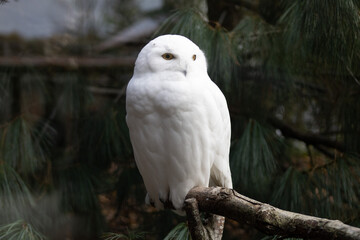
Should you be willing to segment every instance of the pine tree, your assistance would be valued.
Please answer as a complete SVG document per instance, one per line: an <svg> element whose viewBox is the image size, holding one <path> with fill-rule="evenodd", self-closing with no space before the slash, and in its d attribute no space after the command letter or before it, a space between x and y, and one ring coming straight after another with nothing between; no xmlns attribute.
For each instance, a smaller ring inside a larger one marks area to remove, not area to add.
<svg viewBox="0 0 360 240"><path fill-rule="evenodd" d="M359 172L360 168L359 127L359 93L360 89L359 74L359 1L276 1L271 4L266 1L256 1L252 3L245 1L212 1L208 0L209 12L208 19L198 12L191 9L180 11L168 19L161 31L185 35L194 41L205 51L208 61L210 76L222 89L226 94L232 119L231 169L236 189L246 195L288 210L333 219L339 219L347 223L359 226Z"/></svg>

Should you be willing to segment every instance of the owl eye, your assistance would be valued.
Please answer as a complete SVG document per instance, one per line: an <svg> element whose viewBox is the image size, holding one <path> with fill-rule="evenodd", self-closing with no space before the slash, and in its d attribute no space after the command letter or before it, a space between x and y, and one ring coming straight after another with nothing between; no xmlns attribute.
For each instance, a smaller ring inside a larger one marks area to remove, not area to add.
<svg viewBox="0 0 360 240"><path fill-rule="evenodd" d="M195 62L196 59L196 57L195 53L192 57L192 58Z"/></svg>
<svg viewBox="0 0 360 240"><path fill-rule="evenodd" d="M166 60L170 60L174 58L175 58L173 54L169 53L166 53L162 55L162 58Z"/></svg>

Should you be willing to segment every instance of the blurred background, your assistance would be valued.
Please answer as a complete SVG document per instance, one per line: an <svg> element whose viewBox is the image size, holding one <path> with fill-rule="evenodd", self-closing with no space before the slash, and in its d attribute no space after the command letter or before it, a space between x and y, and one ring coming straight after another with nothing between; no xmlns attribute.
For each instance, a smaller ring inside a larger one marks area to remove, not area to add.
<svg viewBox="0 0 360 240"><path fill-rule="evenodd" d="M155 36L168 33L180 34L188 37L203 49L208 59L208 72L213 81L221 88L227 98L232 122L232 138L230 162L235 189L242 194L287 210L338 220L360 228L360 29L360 0L297 1L285 0L194 0L101 0L0 0L0 239L165 239L189 239L184 219L169 211L157 211L143 203L146 192L134 161L125 120L125 96L126 86L133 73L134 62L140 49ZM227 220L223 239L276 239L276 236L266 236L244 224Z"/></svg>

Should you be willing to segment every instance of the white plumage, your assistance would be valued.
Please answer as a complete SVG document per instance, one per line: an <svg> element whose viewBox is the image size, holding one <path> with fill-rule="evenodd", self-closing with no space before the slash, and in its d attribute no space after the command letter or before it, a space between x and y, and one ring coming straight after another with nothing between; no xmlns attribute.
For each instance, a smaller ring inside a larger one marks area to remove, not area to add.
<svg viewBox="0 0 360 240"><path fill-rule="evenodd" d="M135 64L134 74L128 85L126 95L127 124L130 131L130 138L134 151L135 161L142 176L148 193L147 199L159 209L163 209L163 203L169 200L176 209L180 210L183 206L185 197L189 190L196 186L223 186L232 189L232 183L229 165L230 130L230 120L226 100L223 94L208 76L205 56L198 46L188 39L179 35L163 35L149 42L140 52Z"/></svg>

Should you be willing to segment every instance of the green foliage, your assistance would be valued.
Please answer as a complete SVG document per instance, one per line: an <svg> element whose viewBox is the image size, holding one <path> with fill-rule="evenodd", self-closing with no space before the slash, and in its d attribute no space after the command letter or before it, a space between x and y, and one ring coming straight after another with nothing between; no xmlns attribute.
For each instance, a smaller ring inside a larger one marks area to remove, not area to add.
<svg viewBox="0 0 360 240"><path fill-rule="evenodd" d="M0 214L0 225L3 221L8 220L15 216L15 217L19 217L23 215L21 210L22 206L30 206L34 204L34 200L32 195L27 185L15 170L8 164L0 160L0 207L3 209ZM8 211L11 210L11 212Z"/></svg>
<svg viewBox="0 0 360 240"><path fill-rule="evenodd" d="M81 125L80 130L80 134L83 139L80 144L80 151L87 153L84 157L84 161L92 163L96 165L100 168L107 168L111 162L124 161L124 159L119 159L120 155L123 158L128 158L132 153L129 139L128 130L125 123L125 113L123 109L106 108L105 110L91 115L86 118ZM88 151L89 146L96 146L90 151ZM102 161L98 163L98 159L102 159ZM87 130L92 129L92 132Z"/></svg>
<svg viewBox="0 0 360 240"><path fill-rule="evenodd" d="M87 87L86 79L81 76L71 74L71 75L62 76L63 81L66 81L60 86L62 87L59 100L60 110L65 117L79 118L83 114L85 113L81 112L85 110L92 100L92 95L87 90L86 85Z"/></svg>
<svg viewBox="0 0 360 240"><path fill-rule="evenodd" d="M359 215L359 191L356 187L359 183L359 125L360 121L359 114L359 61L359 1L292 1L282 0L277 21L269 21L261 14L266 10L260 9L258 13L242 11L239 21L231 31L224 30L219 23L207 23L206 18L195 10L180 10L168 19L159 32L186 35L203 49L208 59L208 71L210 76L220 87L226 95L232 118L231 170L235 187L253 197L273 204L284 209L323 217L340 219L355 224ZM301 133L312 132L320 138L336 141L344 144L346 150L340 154L330 147L309 144L304 140L305 144L289 140L289 136L296 139L298 135L292 132L285 134L281 128L269 120L274 118L288 124Z"/></svg>
<svg viewBox="0 0 360 240"><path fill-rule="evenodd" d="M135 231L129 231L128 229L128 233L127 235L119 233L110 233L112 232L104 233L102 236L103 239L106 240L119 240L124 239L128 240L141 239L145 239L147 232Z"/></svg>
<svg viewBox="0 0 360 240"><path fill-rule="evenodd" d="M191 240L191 238L189 230L186 223L181 223L179 224L171 230L168 234L164 239L165 240Z"/></svg>
<svg viewBox="0 0 360 240"><path fill-rule="evenodd" d="M237 57L240 63L248 64L250 60L252 64L271 64L271 58L277 56L281 53L276 53L275 51L280 49L274 49L273 47L276 41L278 41L280 33L281 35L282 29L278 27L270 24L266 22L261 18L256 16L246 16L239 22L233 30L231 34L232 34L236 45L239 46Z"/></svg>
<svg viewBox="0 0 360 240"><path fill-rule="evenodd" d="M4 115L1 119L0 132L0 204L5 210L1 212L0 224L6 224L20 218L41 227L37 229L48 236L55 234L50 230L62 225L66 214L77 214L73 220L82 233L73 232L73 236L77 236L86 239L91 236L96 236L103 229L103 219L101 215L97 197L98 189L112 189L116 183L109 187L104 188L105 183L109 183L110 174L105 172L108 168L111 161L115 161L118 156L123 156L127 160L131 152L124 117L124 108L111 112L106 112L109 117L97 121L98 124L92 124L93 116L87 112L93 101L92 95L87 90L87 83L82 76L77 76L73 74L58 75L53 82L38 83L45 80L38 77L38 72L31 75L13 80L19 82L9 84L12 74L4 74L1 83L1 90L8 95L1 99L6 102L15 97L14 92L28 101L20 103L19 107L22 112L20 116L12 116L13 112L2 108ZM44 202L43 198L55 202L51 207L37 210L39 202ZM60 221L45 221L46 218L56 218ZM49 119L42 115L44 110L49 114ZM102 151L97 153L95 145ZM85 154L78 154L80 149ZM50 194L57 197L49 198ZM97 137L96 141L90 137ZM108 164L101 164L103 160Z"/></svg>
<svg viewBox="0 0 360 240"><path fill-rule="evenodd" d="M185 9L187 10L177 11L165 21L160 28L154 35L159 35L165 32L171 34L179 34L187 37L196 43L201 49L206 50L211 48L211 45L209 41L204 41L204 39L210 40L210 36L212 32L210 28L206 23L201 13L193 9Z"/></svg>
<svg viewBox="0 0 360 240"><path fill-rule="evenodd" d="M92 181L94 179L91 177L94 170L80 164L74 164L74 166L67 167L63 169L58 172L58 176L55 182L58 186L61 191L62 201L63 208L67 211L72 211L85 212L91 209L97 208L97 202L95 193Z"/></svg>
<svg viewBox="0 0 360 240"><path fill-rule="evenodd" d="M235 74L235 68L236 56L233 50L234 46L230 37L229 34L220 27L211 27L204 21L204 17L200 12L193 9L184 9L186 10L176 12L166 20L155 35L158 35L162 33L177 34L186 36L199 46L205 53L209 66L216 66L218 67L209 68L208 72L210 76L218 85L223 86L224 90L230 90L230 87L232 74Z"/></svg>
<svg viewBox="0 0 360 240"><path fill-rule="evenodd" d="M72 163L75 165L65 166L58 165L59 169L55 176L55 187L61 192L61 210L70 213L76 213L78 218L82 220L78 223L85 235L95 235L101 231L103 227L103 218L100 212L95 186L97 181L96 176L98 173L95 168L91 168L83 164L77 163Z"/></svg>
<svg viewBox="0 0 360 240"><path fill-rule="evenodd" d="M291 211L335 219L341 218L351 220L356 219L359 213L360 209L357 204L359 202L357 190L357 183L353 180L359 178L359 167L358 158L340 158L335 161L324 164L324 165L314 169L310 172L299 171L292 167L288 168L284 174L278 177L274 186L271 204Z"/></svg>
<svg viewBox="0 0 360 240"><path fill-rule="evenodd" d="M321 168L314 173L313 180L313 197L318 200L314 202L316 207L310 213L326 217L330 217L336 219L342 218L348 221L352 221L357 218L360 212L360 208L358 204L360 195L359 196L357 182L353 180L359 179L359 172L360 166L358 157L350 157L340 158L331 163L325 168Z"/></svg>
<svg viewBox="0 0 360 240"><path fill-rule="evenodd" d="M303 65L302 70L333 74L333 76L342 75L347 72L357 71L357 67L353 64L355 59L359 60L355 53L359 50L358 40L360 32L359 28L360 18L358 11L358 0L334 0L332 1L284 1L286 5L287 10L280 19L280 24L284 24L284 41L286 52L291 54L289 59L293 63L297 62L302 63L308 62L309 64Z"/></svg>
<svg viewBox="0 0 360 240"><path fill-rule="evenodd" d="M275 138L269 129L268 129L255 120L251 119L247 125L240 139L233 145L231 155L231 168L233 172L233 178L235 186L242 186L248 188L252 188L253 184L258 181L268 181L270 177L274 174L277 164L274 157L273 151L275 151L275 146L273 146L276 142Z"/></svg>
<svg viewBox="0 0 360 240"><path fill-rule="evenodd" d="M306 174L295 169L291 167L286 170L286 172L282 175L281 175L275 184L274 189L273 195L271 198L272 200L271 204L277 206L281 206L281 208L296 212L307 212L312 205L307 205L308 203L306 197L306 193L308 188L309 188Z"/></svg>
<svg viewBox="0 0 360 240"><path fill-rule="evenodd" d="M0 226L0 239L13 240L43 240L48 239L30 224L26 222L23 220L18 220L14 222L9 224L3 225Z"/></svg>
<svg viewBox="0 0 360 240"><path fill-rule="evenodd" d="M31 123L22 117L18 117L8 124L3 127L0 131L0 135L2 140L0 146L0 153L4 161L15 169L19 170L19 172L26 174L34 172L42 166L46 160L46 155L38 140L39 140L39 134L35 129L31 127Z"/></svg>

